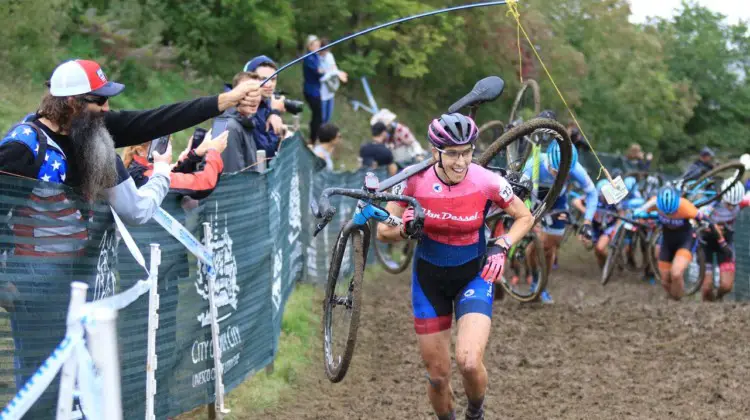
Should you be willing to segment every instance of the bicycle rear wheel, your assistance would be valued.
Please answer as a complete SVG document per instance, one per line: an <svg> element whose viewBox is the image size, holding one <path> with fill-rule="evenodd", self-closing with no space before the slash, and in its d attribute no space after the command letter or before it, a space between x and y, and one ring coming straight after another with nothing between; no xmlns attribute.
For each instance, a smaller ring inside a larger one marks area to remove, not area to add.
<svg viewBox="0 0 750 420"><path fill-rule="evenodd" d="M522 85L514 101L509 118L509 123L513 123L518 118L522 118L529 119L537 116L541 111L540 86L534 79L526 79ZM527 115L532 111L534 115Z"/></svg>
<svg viewBox="0 0 750 420"><path fill-rule="evenodd" d="M416 245L415 241L406 241L393 244L385 243L378 240L376 234L372 234L372 241L373 249L377 260L386 271L392 274L398 274L406 270L412 261ZM377 222L373 220L371 223L371 231L376 232Z"/></svg>
<svg viewBox="0 0 750 420"><path fill-rule="evenodd" d="M478 130L478 138L476 144L477 148L480 153L487 149L491 144L503 134L504 130L504 123L499 120L493 120L482 125Z"/></svg>
<svg viewBox="0 0 750 420"><path fill-rule="evenodd" d="M514 299L523 303L536 301L541 293L545 288L548 280L543 245L541 241L535 233L529 232L510 250L506 260L504 273L500 281L502 288Z"/></svg>
<svg viewBox="0 0 750 420"><path fill-rule="evenodd" d="M608 246L608 254L606 258L602 273L601 282L602 285L606 285L609 281L615 269L622 269L623 261L623 248L626 231L620 226L615 234L615 236Z"/></svg>
<svg viewBox="0 0 750 420"><path fill-rule="evenodd" d="M366 225L360 228L350 223L340 232L333 250L329 271L325 297L323 305L323 337L324 363L326 375L331 382L340 382L345 376L350 364L354 351L359 323L361 304L361 290L364 277L365 256L367 251L366 242L369 237L369 229ZM339 329L334 326L340 323L344 324Z"/></svg>
<svg viewBox="0 0 750 420"><path fill-rule="evenodd" d="M526 141L524 137L529 135L546 134L555 137L560 144L561 154L561 160L559 172L552 186L541 200L540 204L532 213L535 219L535 223L539 221L546 211L552 207L562 191L571 168L572 150L572 144L569 136L564 126L554 120L539 118L535 118L507 131L499 138L483 153L478 158L476 163L485 167L492 161L495 156L515 143Z"/></svg>
<svg viewBox="0 0 750 420"><path fill-rule="evenodd" d="M682 189L683 195L697 207L701 207L712 203L720 199L737 182L741 182L743 176L745 171L745 165L738 161L733 161L719 166L694 179L687 179L682 182ZM732 182L725 182L730 179Z"/></svg>

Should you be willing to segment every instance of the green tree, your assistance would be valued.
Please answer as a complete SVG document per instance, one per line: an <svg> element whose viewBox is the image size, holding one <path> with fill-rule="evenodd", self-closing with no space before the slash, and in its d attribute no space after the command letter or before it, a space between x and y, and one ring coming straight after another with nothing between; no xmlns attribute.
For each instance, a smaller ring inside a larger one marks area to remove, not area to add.
<svg viewBox="0 0 750 420"><path fill-rule="evenodd" d="M683 155L686 146L694 151L705 145L732 150L746 147L750 132L747 116L750 112L750 87L746 78L750 53L750 38L746 24L728 25L724 16L692 2L683 2L681 12L671 20L660 19L655 22L655 29L665 42L665 59L673 79L689 81L691 90L700 97L690 119L685 126L685 136L677 137L688 142L680 144Z"/></svg>

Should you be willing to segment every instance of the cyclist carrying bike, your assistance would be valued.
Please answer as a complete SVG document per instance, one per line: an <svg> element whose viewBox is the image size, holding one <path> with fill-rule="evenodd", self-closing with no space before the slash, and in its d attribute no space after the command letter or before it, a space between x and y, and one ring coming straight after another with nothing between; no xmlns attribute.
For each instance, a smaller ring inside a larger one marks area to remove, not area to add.
<svg viewBox="0 0 750 420"><path fill-rule="evenodd" d="M502 176L470 162L479 132L472 118L453 112L434 119L428 128L428 137L436 163L394 187L393 193L415 197L425 211L423 232L416 249L413 267L412 294L414 324L422 357L426 365L428 380L428 396L439 419L456 419L450 383L451 369L451 327L453 313L457 321L456 358L468 400L466 419L484 419L483 403L488 377L482 360L490 332L493 296L493 282L500 278L507 251L531 229L534 219L524 203L514 195L511 185ZM510 230L498 240L497 245L487 249L484 231L486 213L493 203L516 219ZM401 228L379 224L378 240L392 242L408 238L411 234L408 222L414 220L414 210L396 202L389 202L387 211L403 219Z"/></svg>
<svg viewBox="0 0 750 420"><path fill-rule="evenodd" d="M721 201L700 209L715 226L702 236L705 242L704 249L706 257L706 271L702 287L703 301L710 301L719 300L733 289L735 277L735 255L733 239L734 234L733 225L739 214L741 209L750 206L750 197L745 197L746 191L741 182L737 183L723 195ZM714 257L719 266L720 277L718 289L714 291L713 272L713 265ZM731 182L731 179L724 182Z"/></svg>
<svg viewBox="0 0 750 420"><path fill-rule="evenodd" d="M684 273L691 261L696 242L694 230L689 220L701 221L706 217L687 198L682 198L678 189L671 185L666 185L660 189L656 197L652 197L641 207L635 211L634 218L641 219L651 218L646 212L656 210L659 223L662 227L662 236L658 254L658 268L660 273L662 285L668 296L675 300L680 300L684 293Z"/></svg>
<svg viewBox="0 0 750 420"><path fill-rule="evenodd" d="M614 234L617 223L617 219L613 218L608 212L617 212L617 206L608 204L601 193L602 188L610 182L605 179L597 181L596 187L598 196L597 205L597 210L594 217L592 225L593 230L592 241L594 244L594 253L600 268L603 268L608 254L609 244Z"/></svg>
<svg viewBox="0 0 750 420"><path fill-rule="evenodd" d="M584 168L578 161L578 151L574 148L572 149L571 170L566 185L550 211L557 212L552 218L552 223L543 227L540 234L545 254L547 273L551 269L553 260L559 248L564 236L565 228L569 221L565 212L568 208L568 195L566 191L571 181L576 183L582 190L586 197L585 200L586 206L583 223L580 233L580 239L584 242L591 242L593 233L592 223L597 207L598 198L596 187ZM539 198L543 199L555 181L561 163L561 153L558 141L554 140L549 145L545 154L540 157L539 180ZM523 174L532 178L533 166L530 159L526 164ZM545 289L540 296L543 302L552 303L552 298ZM528 261L536 261L532 252Z"/></svg>

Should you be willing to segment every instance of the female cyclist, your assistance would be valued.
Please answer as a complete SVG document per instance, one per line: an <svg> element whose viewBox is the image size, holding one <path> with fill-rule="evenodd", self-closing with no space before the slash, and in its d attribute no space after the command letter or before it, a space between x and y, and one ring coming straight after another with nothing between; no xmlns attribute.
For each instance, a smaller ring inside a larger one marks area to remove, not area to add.
<svg viewBox="0 0 750 420"><path fill-rule="evenodd" d="M706 255L706 271L702 287L703 301L719 300L726 294L732 291L735 277L735 256L733 240L733 225L739 214L740 210L750 205L750 198L745 198L746 189L741 182L737 182L731 189L724 194L721 201L713 204L702 210L715 227L702 238L706 241L704 248ZM714 290L713 273L713 266L714 258L719 265L720 277L718 290ZM731 182L731 179L724 182Z"/></svg>
<svg viewBox="0 0 750 420"><path fill-rule="evenodd" d="M609 184L609 180L603 179L597 182L596 187L598 195L597 206L597 210L594 217L592 225L593 229L592 240L594 243L594 252L600 268L603 268L609 251L609 244L611 241L618 221L606 212L617 212L617 206L608 204L604 199L601 191L604 186Z"/></svg>
<svg viewBox="0 0 750 420"><path fill-rule="evenodd" d="M490 332L494 282L500 277L507 250L527 233L533 225L533 217L522 201L514 195L511 185L501 176L471 162L478 130L473 119L458 113L452 113L433 120L428 129L428 139L432 146L432 154L437 163L394 187L394 193L415 197L424 209L425 217L423 232L416 249L412 276L412 297L414 324L422 357L426 365L428 380L428 397L439 419L456 419L450 383L451 369L451 329L453 313L457 323L456 358L468 400L467 419L483 419L483 405L488 376L482 360ZM493 203L516 219L511 228L496 245L487 250L484 233L486 213ZM415 218L413 209L391 202L386 209L404 221L402 228L378 225L378 240L393 242L409 237L407 223Z"/></svg>
<svg viewBox="0 0 750 420"><path fill-rule="evenodd" d="M548 274L552 267L552 263L564 237L565 228L569 221L565 212L568 208L568 202L567 185L572 181L584 191L586 206L580 234L580 239L585 242L591 242L593 232L591 224L596 210L598 200L596 187L583 166L578 161L578 153L575 146L572 150L571 168L566 185L550 211L558 213L551 217L552 223L541 228L540 237L542 241ZM539 172L539 198L543 199L554 183L557 176L561 160L561 153L558 141L554 140L549 145L546 153L541 156ZM524 175L531 178L533 171L533 166L530 159L524 169ZM552 298L545 289L540 296L543 302L552 304ZM532 251L528 257L528 261L537 261Z"/></svg>
<svg viewBox="0 0 750 420"><path fill-rule="evenodd" d="M680 191L670 185L661 188L655 197L653 197L634 213L634 217L638 219L650 217L642 212L657 210L659 222L662 227L662 234L658 254L658 267L663 288L672 299L680 300L684 292L684 273L692 259L693 250L696 245L694 230L690 222L691 218L698 221L704 218L703 214L688 200L680 196Z"/></svg>

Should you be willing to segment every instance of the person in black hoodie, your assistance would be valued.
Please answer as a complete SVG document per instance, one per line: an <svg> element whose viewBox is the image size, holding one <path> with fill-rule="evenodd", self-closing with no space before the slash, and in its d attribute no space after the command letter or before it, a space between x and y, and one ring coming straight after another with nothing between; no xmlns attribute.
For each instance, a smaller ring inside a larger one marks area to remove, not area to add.
<svg viewBox="0 0 750 420"><path fill-rule="evenodd" d="M254 116L258 110L261 100L261 94L253 96L250 100L235 108L228 109L220 116L214 120L212 127L213 136L218 136L225 131L229 132L227 147L222 153L222 159L224 163L224 171L228 173L237 172L247 169L256 170L257 159L256 154L258 149L253 135L254 127ZM234 76L232 85L234 89L249 81L259 84L262 80L257 73L243 71Z"/></svg>

